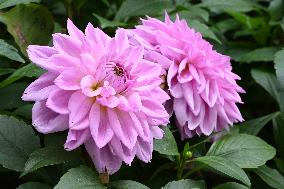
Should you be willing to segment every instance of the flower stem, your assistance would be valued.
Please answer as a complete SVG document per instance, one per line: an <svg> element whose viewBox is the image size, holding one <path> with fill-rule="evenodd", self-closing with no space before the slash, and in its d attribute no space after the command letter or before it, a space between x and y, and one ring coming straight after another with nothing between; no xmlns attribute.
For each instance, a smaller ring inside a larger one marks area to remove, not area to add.
<svg viewBox="0 0 284 189"><path fill-rule="evenodd" d="M109 175L106 171L105 173L100 173L99 176L100 180L103 185L108 185L109 181Z"/></svg>
<svg viewBox="0 0 284 189"><path fill-rule="evenodd" d="M177 173L176 180L178 180L182 179L183 171L184 169L185 159L183 155L183 154L182 152L178 158L178 168Z"/></svg>

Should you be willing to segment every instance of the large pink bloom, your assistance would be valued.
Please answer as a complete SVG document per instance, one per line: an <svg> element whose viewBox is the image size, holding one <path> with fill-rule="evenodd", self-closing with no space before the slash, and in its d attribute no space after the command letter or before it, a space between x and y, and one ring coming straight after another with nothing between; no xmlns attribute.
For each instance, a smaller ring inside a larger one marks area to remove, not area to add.
<svg viewBox="0 0 284 189"><path fill-rule="evenodd" d="M177 121L178 127L183 138L189 138L197 134L201 134L210 135L212 132L226 129L235 122L242 121L243 119L236 104L242 102L238 92L244 92L242 88L238 86L236 82L240 77L233 73L229 57L218 53L212 49L212 45L203 39L200 33L196 32L188 26L185 20L181 20L177 17L173 23L166 14L165 22L149 17L145 20L142 20L142 25L138 25L135 29L127 31L132 45L141 45L145 47L145 58L151 61L155 61L162 65L167 75L167 83L170 93L173 98L173 108Z"/></svg>
<svg viewBox="0 0 284 189"><path fill-rule="evenodd" d="M68 150L72 150L84 144L96 167L99 172L107 171L110 175L120 168L122 161L130 165L135 156L145 162L150 162L153 149L153 138L162 138L164 132L157 126L168 123L169 116L163 106L164 102L170 98L159 86L163 82L160 78L161 66L143 58L144 48L137 46L130 46L125 30L119 29L113 39L108 36L99 29L88 24L84 34L68 20L67 27L69 35L53 34L53 47L32 45L28 47L29 58L37 65L48 71L31 84L25 91L22 99L28 101L35 101L32 117L34 126L40 133L51 133L68 129L68 136L64 147Z"/></svg>

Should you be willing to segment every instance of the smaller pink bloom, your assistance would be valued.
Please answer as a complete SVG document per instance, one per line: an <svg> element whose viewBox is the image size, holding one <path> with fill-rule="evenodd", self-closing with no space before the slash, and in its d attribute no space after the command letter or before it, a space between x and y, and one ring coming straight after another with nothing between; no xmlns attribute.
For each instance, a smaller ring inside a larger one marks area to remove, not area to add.
<svg viewBox="0 0 284 189"><path fill-rule="evenodd" d="M202 134L209 135L214 132L229 128L233 123L243 120L236 103L242 103L241 99L238 93L242 93L245 91L235 83L241 78L233 73L229 57L221 54L212 49L212 45L202 38L201 34L188 27L186 20L180 20L178 16L173 23L166 14L165 22L152 18L142 19L142 24L137 26L135 29L128 30L128 35L132 44L138 46L142 45L145 49L145 59L155 62L161 65L164 69L163 73L167 76L167 83L172 100L173 108L177 122L176 122L181 134L182 138L188 138L192 137L196 134L200 135Z"/></svg>

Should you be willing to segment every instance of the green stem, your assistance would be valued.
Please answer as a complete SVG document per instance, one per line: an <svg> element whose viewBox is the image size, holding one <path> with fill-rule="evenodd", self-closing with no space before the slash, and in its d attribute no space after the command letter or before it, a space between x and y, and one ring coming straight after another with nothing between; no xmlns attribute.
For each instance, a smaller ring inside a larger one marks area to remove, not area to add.
<svg viewBox="0 0 284 189"><path fill-rule="evenodd" d="M185 157L184 159L183 153L181 153L178 159L178 167L176 180L181 180L182 178L184 167L185 161Z"/></svg>

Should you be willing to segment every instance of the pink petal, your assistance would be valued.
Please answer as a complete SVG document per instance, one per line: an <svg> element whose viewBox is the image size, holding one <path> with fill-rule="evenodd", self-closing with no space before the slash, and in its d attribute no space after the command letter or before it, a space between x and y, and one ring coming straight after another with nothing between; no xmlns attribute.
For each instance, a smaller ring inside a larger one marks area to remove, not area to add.
<svg viewBox="0 0 284 189"><path fill-rule="evenodd" d="M53 81L56 77L56 75L51 73L45 73L36 80L29 85L25 90L22 97L22 100L29 101L39 101L47 99L48 96L51 91L57 87L53 84Z"/></svg>
<svg viewBox="0 0 284 189"><path fill-rule="evenodd" d="M166 57L162 55L161 54L154 51L150 51L146 56L147 56L146 59L150 59L152 62L156 62L160 65L161 65L163 69L169 69L170 65L173 64L173 61L172 61Z"/></svg>
<svg viewBox="0 0 284 189"><path fill-rule="evenodd" d="M69 112L68 107L68 103L70 98L73 93L72 91L64 91L58 88L50 92L49 96L46 103L46 106L55 112L59 113L60 114L68 114Z"/></svg>
<svg viewBox="0 0 284 189"><path fill-rule="evenodd" d="M47 66L45 67L47 67L49 71L58 72L62 72L69 68L74 68L78 67L81 63L79 59L71 56L70 55L62 54L57 54L55 55L54 55L46 62Z"/></svg>
<svg viewBox="0 0 284 189"><path fill-rule="evenodd" d="M68 69L64 71L63 71L54 81L56 85L60 88L64 90L77 90L81 88L80 83L83 76L81 72L75 69Z"/></svg>
<svg viewBox="0 0 284 189"><path fill-rule="evenodd" d="M110 125L115 135L116 136L120 139L123 144L130 149L132 149L135 145L137 138L137 133L133 128L128 126L129 121L126 116L127 113L119 112L108 108L107 111L109 122Z"/></svg>
<svg viewBox="0 0 284 189"><path fill-rule="evenodd" d="M124 52L127 55L121 55L123 56L127 56L125 57L125 61L124 63L125 67L127 67L134 63L139 63L142 59L144 54L144 50L143 47L139 46L134 47L128 48L128 50Z"/></svg>
<svg viewBox="0 0 284 189"><path fill-rule="evenodd" d="M143 105L142 110L145 114L154 118L168 118L168 114L164 108L162 104L157 102L152 99L148 98L145 98L141 100Z"/></svg>
<svg viewBox="0 0 284 189"><path fill-rule="evenodd" d="M67 26L68 32L70 36L75 38L81 41L83 41L85 39L84 34L83 32L76 27L70 19L68 19L67 22Z"/></svg>
<svg viewBox="0 0 284 189"><path fill-rule="evenodd" d="M75 57L79 57L79 56L81 52L81 42L77 39L75 38L64 34L56 33L57 34L53 34L53 44L55 48L55 49L64 54L67 54Z"/></svg>
<svg viewBox="0 0 284 189"><path fill-rule="evenodd" d="M129 113L129 117L130 115L129 119L133 121L130 123L134 125L133 126L135 129L138 135L139 136L145 141L149 141L150 137L151 137L150 133L150 129L148 124L147 121L146 121L144 116L139 116L139 114L137 113L138 115L134 114L136 113L130 112Z"/></svg>
<svg viewBox="0 0 284 189"><path fill-rule="evenodd" d="M111 38L107 35L101 30L98 28L94 28L92 24L88 23L88 24L85 31L86 36L87 40L91 42L101 48L104 47L106 47L109 42L110 42ZM97 50L99 50L98 48Z"/></svg>
<svg viewBox="0 0 284 189"><path fill-rule="evenodd" d="M131 106L131 108L134 112L135 111L141 110L142 106L141 98L138 93L134 92L128 95L125 95L125 97L126 97L128 101Z"/></svg>
<svg viewBox="0 0 284 189"><path fill-rule="evenodd" d="M139 140L138 138L136 145L137 152L136 153L138 158L143 161L147 163L151 161L152 157L153 147L153 141L149 142L148 141L146 142L142 140Z"/></svg>
<svg viewBox="0 0 284 189"><path fill-rule="evenodd" d="M228 116L229 117L239 121L243 121L242 115L241 114L237 106L234 102L227 102L224 104L224 108L226 112L226 113Z"/></svg>
<svg viewBox="0 0 284 189"><path fill-rule="evenodd" d="M182 126L184 126L188 119L187 112L186 114L187 109L186 107L187 105L185 100L178 98L180 99L176 98L175 97L173 107L178 123Z"/></svg>
<svg viewBox="0 0 284 189"><path fill-rule="evenodd" d="M70 128L74 127L78 123L84 120L84 119L88 119L89 113L90 110L93 103L92 99L89 98L85 96L80 92L82 91L78 91L72 94L68 104L68 108L70 113L69 116L69 122Z"/></svg>
<svg viewBox="0 0 284 189"><path fill-rule="evenodd" d="M100 105L94 103L90 111L89 117L90 123L90 128L92 136L98 148L102 148L103 147L112 139L114 134L110 126L105 108L100 108Z"/></svg>
<svg viewBox="0 0 284 189"><path fill-rule="evenodd" d="M86 129L79 130L75 130L69 129L69 130L66 142L64 145L65 150L69 151L73 150L77 148L81 145L87 141L88 141L91 136L89 129L90 128L86 128Z"/></svg>
<svg viewBox="0 0 284 189"><path fill-rule="evenodd" d="M191 64L189 69L190 73L194 79L197 83L200 83L200 79L198 73L198 72L193 64Z"/></svg>
<svg viewBox="0 0 284 189"><path fill-rule="evenodd" d="M114 108L118 106L119 104L119 99L115 96L111 96L109 97L98 97L96 98L96 102L102 105L103 106L105 106L109 108Z"/></svg>
<svg viewBox="0 0 284 189"><path fill-rule="evenodd" d="M27 51L28 55L30 60L39 66L44 69L49 69L49 64L48 66L47 60L52 56L58 53L56 49L52 47L44 46L33 45L29 45Z"/></svg>
<svg viewBox="0 0 284 189"><path fill-rule="evenodd" d="M191 109L192 110L196 109L195 108L194 95L193 93L195 92L193 88L191 83L189 82L190 83L186 83L182 84L183 93L185 94L184 97L185 100L187 104Z"/></svg>
<svg viewBox="0 0 284 189"><path fill-rule="evenodd" d="M153 77L157 78L157 75L160 75L162 71L160 66L159 65L149 61L144 60L140 62L136 62L135 67L132 68L131 73L134 74L138 74L140 75L138 79L138 81L148 80L153 79Z"/></svg>
<svg viewBox="0 0 284 189"><path fill-rule="evenodd" d="M164 134L164 131L160 128L157 126L152 126L151 128L150 126L151 132L152 134L155 139L162 139Z"/></svg>
<svg viewBox="0 0 284 189"><path fill-rule="evenodd" d="M91 139L85 143L85 145L86 149L90 156L95 166L99 173L103 173L107 172L108 174L112 174L118 171L121 166L122 162L122 161L113 151L108 145L102 148L101 149L96 146L95 142Z"/></svg>
<svg viewBox="0 0 284 189"><path fill-rule="evenodd" d="M213 107L215 104L217 100L219 91L216 82L208 80L206 83L206 85L205 92L204 90L202 94L201 92L201 96L204 100L209 106L209 107Z"/></svg>
<svg viewBox="0 0 284 189"><path fill-rule="evenodd" d="M102 90L98 90L102 88L99 88L95 90L96 86L98 82L98 80L96 80L93 76L89 75L86 75L88 76L83 77L80 83L82 91L83 94L89 97L94 97L99 95L101 91Z"/></svg>
<svg viewBox="0 0 284 189"><path fill-rule="evenodd" d="M172 96L176 98L181 98L183 96L181 84L179 83L178 82L175 76L176 76L178 69L177 65L174 62L170 67L168 71L167 79L167 83Z"/></svg>
<svg viewBox="0 0 284 189"><path fill-rule="evenodd" d="M135 152L137 152L133 149L129 149L122 144L120 140L116 137L113 137L112 141L111 139L111 144L110 144L115 153L123 160L126 164L131 165L132 162L135 156Z"/></svg>
<svg viewBox="0 0 284 189"><path fill-rule="evenodd" d="M41 102L36 102L33 107L32 112L32 121L33 125L37 131L38 130L41 133L48 134L46 133L51 133L66 130L68 127L68 116L66 115L61 115L54 112L47 108L44 101Z"/></svg>
<svg viewBox="0 0 284 189"><path fill-rule="evenodd" d="M83 71L84 73L92 75L97 75L98 73L99 60L98 57L88 53L86 53L79 55L81 56L81 60L83 65L81 66L84 68Z"/></svg>
<svg viewBox="0 0 284 189"><path fill-rule="evenodd" d="M165 56L167 57L171 57L175 60L180 61L182 58L183 57L185 56L185 52L180 49L168 46L161 46L161 53Z"/></svg>
<svg viewBox="0 0 284 189"><path fill-rule="evenodd" d="M211 134L216 127L217 121L217 111L215 107L209 108L210 107L205 107L205 114L201 124L200 125L200 129L203 134L207 135L207 136Z"/></svg>
<svg viewBox="0 0 284 189"><path fill-rule="evenodd" d="M119 55L120 53L120 52L124 52L129 46L129 40L128 42L127 32L123 29L119 28L121 29L118 29L116 32L115 39L117 46L118 51L119 49Z"/></svg>
<svg viewBox="0 0 284 189"><path fill-rule="evenodd" d="M190 67L188 64L189 64L188 61L188 59L183 59L179 65L177 79L180 83L185 83L191 81L193 78L190 73L189 71Z"/></svg>

